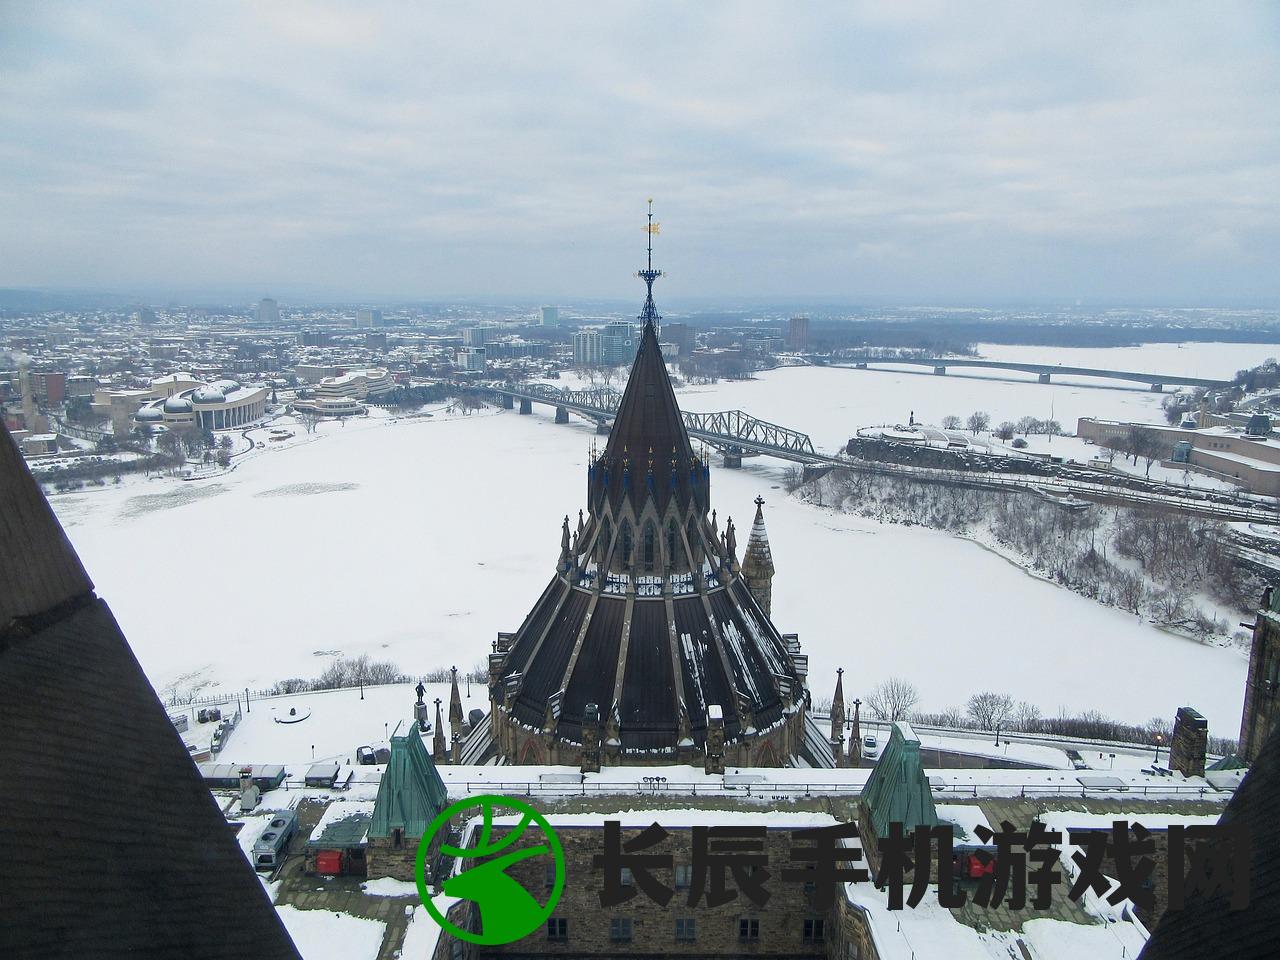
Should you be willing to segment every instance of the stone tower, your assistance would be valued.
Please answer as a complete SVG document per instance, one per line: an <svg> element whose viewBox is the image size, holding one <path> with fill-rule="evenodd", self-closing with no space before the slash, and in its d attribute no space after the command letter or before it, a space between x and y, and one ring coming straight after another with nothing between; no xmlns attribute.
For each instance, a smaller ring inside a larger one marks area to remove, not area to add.
<svg viewBox="0 0 1280 960"><path fill-rule="evenodd" d="M1264 592L1254 628L1247 677L1242 721L1238 750L1240 759L1247 763L1254 761L1271 730L1275 728L1280 717L1280 592L1269 586Z"/></svg>
<svg viewBox="0 0 1280 960"><path fill-rule="evenodd" d="M749 590L767 617L771 615L771 597L772 581L775 571L762 511L764 500L758 495L755 501L757 508L742 566L742 575L748 586Z"/></svg>

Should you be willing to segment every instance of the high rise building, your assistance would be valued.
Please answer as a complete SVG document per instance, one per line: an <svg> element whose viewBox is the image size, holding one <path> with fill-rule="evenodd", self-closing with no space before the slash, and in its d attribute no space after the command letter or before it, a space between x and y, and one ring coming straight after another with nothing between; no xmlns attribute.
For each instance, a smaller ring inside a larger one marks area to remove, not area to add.
<svg viewBox="0 0 1280 960"><path fill-rule="evenodd" d="M376 309L359 309L356 314L356 328L364 328L381 327L383 322L381 311Z"/></svg>
<svg viewBox="0 0 1280 960"><path fill-rule="evenodd" d="M483 346L496 334L499 328L490 324L482 324L462 329L463 342L467 346Z"/></svg>
<svg viewBox="0 0 1280 960"><path fill-rule="evenodd" d="M541 325L546 326L559 326L559 314L558 307L554 306L541 306Z"/></svg>
<svg viewBox="0 0 1280 960"><path fill-rule="evenodd" d="M676 322L663 325L662 336L663 341L673 343L678 349L678 357L682 359L688 357L695 349L696 341L693 329L688 324Z"/></svg>
<svg viewBox="0 0 1280 960"><path fill-rule="evenodd" d="M789 319L788 334L788 347L794 351L802 351L808 349L809 343L809 318L805 316L794 316Z"/></svg>
<svg viewBox="0 0 1280 960"><path fill-rule="evenodd" d="M594 330L575 332L573 339L574 365L579 366L599 366L602 362L602 338L599 332Z"/></svg>
<svg viewBox="0 0 1280 960"><path fill-rule="evenodd" d="M278 324L280 320L280 314L277 301L271 298L264 298L260 300L257 309L257 321L259 324L270 325Z"/></svg>
<svg viewBox="0 0 1280 960"><path fill-rule="evenodd" d="M475 372L484 372L487 365L487 348L482 346L464 346L457 349L455 360L456 366L460 369Z"/></svg>
<svg viewBox="0 0 1280 960"><path fill-rule="evenodd" d="M602 332L602 363L611 366L630 363L635 355L637 345L635 327L625 320L607 324Z"/></svg>

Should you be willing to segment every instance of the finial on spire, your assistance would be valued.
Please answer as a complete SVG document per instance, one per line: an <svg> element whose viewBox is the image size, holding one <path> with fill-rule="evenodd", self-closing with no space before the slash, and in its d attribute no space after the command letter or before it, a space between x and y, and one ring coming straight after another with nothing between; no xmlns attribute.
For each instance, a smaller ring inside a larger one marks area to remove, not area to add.
<svg viewBox="0 0 1280 960"><path fill-rule="evenodd" d="M652 325L656 336L661 318L657 313L652 294L653 282L663 275L663 271L654 269L652 262L652 237L660 232L660 224L654 221L652 208L653 200L649 197L648 202L647 224L645 228L648 235L646 268L636 275L646 282L647 292L645 303L640 317L645 327Z"/></svg>

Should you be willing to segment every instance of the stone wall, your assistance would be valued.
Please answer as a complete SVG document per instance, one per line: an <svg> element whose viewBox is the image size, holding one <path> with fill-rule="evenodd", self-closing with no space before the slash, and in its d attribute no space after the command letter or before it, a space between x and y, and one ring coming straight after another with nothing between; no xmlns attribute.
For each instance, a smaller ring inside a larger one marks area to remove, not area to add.
<svg viewBox="0 0 1280 960"><path fill-rule="evenodd" d="M404 837L398 846L392 838L378 838L370 836L367 842L367 874L369 878L389 877L413 883L416 858L421 838ZM429 884L433 880L439 861L439 849L450 831L446 827L437 831L426 859L426 878Z"/></svg>
<svg viewBox="0 0 1280 960"><path fill-rule="evenodd" d="M1280 661L1280 623L1268 609L1271 587L1264 596L1263 609L1258 612L1252 643L1247 677L1238 755L1245 762L1252 763L1280 716L1280 693L1272 681L1278 672L1277 665Z"/></svg>
<svg viewBox="0 0 1280 960"><path fill-rule="evenodd" d="M533 731L512 722L503 707L491 700L491 729L497 753L517 765L563 765L580 767L582 760L581 745L559 741L543 731ZM799 754L803 738L805 708L802 703L776 727L763 734L726 744L724 762L728 767L783 766L790 757ZM622 753L619 748L606 744L600 748L601 763L606 766L632 765L645 766L683 764L702 766L705 758L701 749L696 746L681 748L674 754L646 756Z"/></svg>
<svg viewBox="0 0 1280 960"><path fill-rule="evenodd" d="M675 871L654 870L656 879L677 891L665 907L659 906L638 889L634 899L615 907L601 907L598 897L603 887L603 875L592 867L592 858L603 851L603 832L600 827L562 828L557 831L565 851L567 877L564 892L551 917L568 921L566 940L549 940L546 927L504 948L484 947L475 955L482 957L657 957L661 956L702 957L824 958L831 957L828 933L833 929L833 918L840 907L820 913L811 906L812 895L803 882L782 879L781 870L792 865L790 830L770 831L765 846L769 859L767 889L771 895L764 908L758 908L742 893L727 905L711 908L702 899L697 906L688 906L689 890L676 882ZM672 853L674 865L690 865L692 858L692 832L686 828L671 828L664 842L644 852ZM537 858L515 865L509 873L539 899L546 888L545 858ZM759 941L742 941L739 922L743 917L759 921ZM676 940L676 918L695 920L693 940ZM630 919L630 941L613 940L611 920ZM861 936L855 919L840 922L855 932L838 934L839 943ZM805 937L805 921L819 921L821 929ZM639 829L623 829L623 843L639 834ZM728 879L730 889L737 888L731 874Z"/></svg>

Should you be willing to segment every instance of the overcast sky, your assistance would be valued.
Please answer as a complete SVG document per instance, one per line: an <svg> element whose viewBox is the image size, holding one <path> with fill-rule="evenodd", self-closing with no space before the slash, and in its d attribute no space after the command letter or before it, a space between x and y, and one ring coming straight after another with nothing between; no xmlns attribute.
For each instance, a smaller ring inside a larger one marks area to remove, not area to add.
<svg viewBox="0 0 1280 960"><path fill-rule="evenodd" d="M639 298L645 198L655 197L662 298L830 298L852 302L995 303L1017 300L1207 304L1280 301L1280 6L1274 3L758 4L360 4L16 3L0 0L0 286L82 288L171 294L230 290L298 297Z"/></svg>

